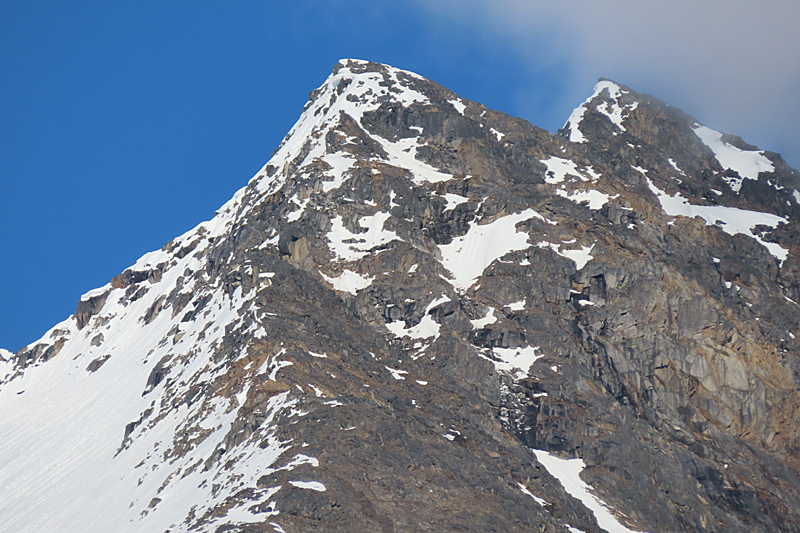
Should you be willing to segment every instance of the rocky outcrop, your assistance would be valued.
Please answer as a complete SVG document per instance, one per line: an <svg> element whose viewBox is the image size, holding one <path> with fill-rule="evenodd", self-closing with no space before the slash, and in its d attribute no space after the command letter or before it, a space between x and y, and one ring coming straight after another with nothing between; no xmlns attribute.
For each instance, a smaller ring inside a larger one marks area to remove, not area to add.
<svg viewBox="0 0 800 533"><path fill-rule="evenodd" d="M83 529L178 531L693 531L789 532L800 523L799 426L795 415L800 403L800 245L800 176L778 156L707 128L674 107L605 79L557 135L462 98L433 82L382 64L341 61L324 85L313 91L300 119L265 167L210 220L151 254L81 301L75 315L14 357L14 370L0 381L0 409L35 410L35 416L10 420L30 454L61 457L25 465L29 472L51 472L47 498L31 500L26 486L13 486L7 530L56 527L40 509L71 488L81 509L57 525L66 531ZM111 470L114 483L70 485L69 469L100 478ZM73 440L92 446L93 456L61 451L55 443ZM41 437L37 427L49 427L50 439Z"/></svg>

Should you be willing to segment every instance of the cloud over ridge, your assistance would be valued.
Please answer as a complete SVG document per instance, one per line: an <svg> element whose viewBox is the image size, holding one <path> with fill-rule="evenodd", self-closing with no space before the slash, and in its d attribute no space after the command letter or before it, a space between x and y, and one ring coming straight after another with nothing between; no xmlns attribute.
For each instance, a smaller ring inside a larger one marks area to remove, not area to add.
<svg viewBox="0 0 800 533"><path fill-rule="evenodd" d="M747 0L675 0L668 2L644 2L633 0L564 0L557 2L522 0L418 0L433 16L468 26L486 39L508 42L530 62L569 62L572 79L568 85L574 93L565 95L575 106L590 88L591 80L601 76L611 77L640 91L652 93L671 104L679 106L717 129L738 134L766 149L781 151L792 166L800 166L800 58L800 3L792 0L773 0L760 4Z"/></svg>

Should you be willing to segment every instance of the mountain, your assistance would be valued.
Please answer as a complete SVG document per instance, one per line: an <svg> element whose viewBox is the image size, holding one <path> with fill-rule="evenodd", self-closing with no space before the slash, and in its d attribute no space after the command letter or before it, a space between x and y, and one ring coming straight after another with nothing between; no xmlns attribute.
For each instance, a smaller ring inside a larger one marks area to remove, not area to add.
<svg viewBox="0 0 800 533"><path fill-rule="evenodd" d="M0 353L0 531L297 532L305 531L776 532L800 530L800 343L800 175L777 155L711 129L665 103L604 79L556 135L467 99L415 74L372 62L342 60L322 86L312 92L300 118L268 162L214 217L134 263L105 286L82 296L73 315L15 354Z"/></svg>

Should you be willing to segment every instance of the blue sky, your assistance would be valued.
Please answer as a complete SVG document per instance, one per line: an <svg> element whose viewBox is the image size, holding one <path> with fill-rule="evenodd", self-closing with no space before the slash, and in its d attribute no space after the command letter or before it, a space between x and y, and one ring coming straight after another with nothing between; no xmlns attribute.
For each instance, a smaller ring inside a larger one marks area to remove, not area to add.
<svg viewBox="0 0 800 533"><path fill-rule="evenodd" d="M208 218L267 161L270 155L298 117L309 92L321 84L339 58L352 57L387 63L422 74L469 98L555 131L590 92L597 76L608 76L679 106L716 129L733 132L765 148L782 152L793 166L800 166L797 121L798 42L762 43L768 27L754 29L752 40L767 52L779 50L775 68L786 67L778 82L773 75L766 96L747 69L767 68L758 54L733 82L725 78L733 104L721 105L720 89L713 86L732 68L711 69L710 64L742 61L742 52L705 43L708 57L699 62L678 59L698 56L698 49L682 45L694 27L669 18L662 34L634 23L651 19L652 13L632 11L622 23L615 17L605 22L584 0L566 1L562 11L540 2L441 0L259 2L255 1L57 2L7 0L0 7L0 216L0 347L16 351L71 314L81 294L103 284L145 254ZM726 26L754 16L743 11ZM747 104L760 98L773 107ZM786 20L789 12L779 12L774 20ZM574 17L575 9L584 9L586 17Z"/></svg>

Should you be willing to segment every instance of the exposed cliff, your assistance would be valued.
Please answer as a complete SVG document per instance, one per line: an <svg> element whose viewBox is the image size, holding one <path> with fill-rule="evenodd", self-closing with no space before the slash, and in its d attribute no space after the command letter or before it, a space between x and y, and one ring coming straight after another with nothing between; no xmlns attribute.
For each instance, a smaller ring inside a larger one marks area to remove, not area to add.
<svg viewBox="0 0 800 533"><path fill-rule="evenodd" d="M799 528L800 362L800 175L774 153L763 152L734 136L719 134L657 99L604 79L556 135L468 100L425 78L380 64L345 59L310 97L300 119L266 165L214 218L143 258L98 290L83 296L74 315L0 365L0 517L0 531L512 531L789 532Z"/></svg>

